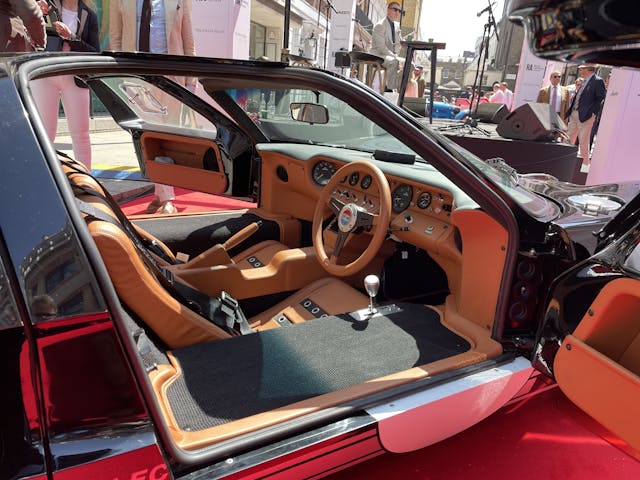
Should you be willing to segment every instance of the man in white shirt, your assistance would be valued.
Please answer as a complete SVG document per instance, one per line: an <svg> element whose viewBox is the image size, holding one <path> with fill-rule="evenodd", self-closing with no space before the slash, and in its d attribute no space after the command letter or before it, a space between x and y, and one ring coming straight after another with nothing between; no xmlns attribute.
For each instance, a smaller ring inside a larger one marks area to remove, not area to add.
<svg viewBox="0 0 640 480"><path fill-rule="evenodd" d="M492 103L499 103L506 104L504 92L500 89L500 83L496 81L493 85L493 93L489 98L489 102Z"/></svg>
<svg viewBox="0 0 640 480"><path fill-rule="evenodd" d="M513 97L513 93L508 87L508 86L507 82L501 82L500 85L500 89L503 93L504 97L504 102L508 109L510 110L512 109Z"/></svg>
<svg viewBox="0 0 640 480"><path fill-rule="evenodd" d="M536 101L538 103L548 103L551 107L552 110L559 114L562 119L565 120L565 113L567 109L569 98L568 89L560 84L561 72L555 71L550 74L550 83L547 87L541 88L538 94Z"/></svg>

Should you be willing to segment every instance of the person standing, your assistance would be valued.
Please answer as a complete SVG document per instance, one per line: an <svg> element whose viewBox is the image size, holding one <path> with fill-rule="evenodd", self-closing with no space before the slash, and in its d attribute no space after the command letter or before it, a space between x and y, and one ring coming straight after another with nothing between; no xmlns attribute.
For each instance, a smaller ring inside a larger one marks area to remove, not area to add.
<svg viewBox="0 0 640 480"><path fill-rule="evenodd" d="M45 24L39 3L34 0L0 0L0 52L22 52L31 51L36 47L44 48L46 41L46 35Z"/></svg>
<svg viewBox="0 0 640 480"><path fill-rule="evenodd" d="M589 151L590 135L596 115L599 110L606 95L605 83L603 79L595 74L595 66L591 64L583 64L578 67L579 74L583 81L582 85L576 93L571 102L565 116L569 118L568 131L570 142L575 145L577 140L579 143L579 156L582 158L583 166L588 167L590 163Z"/></svg>
<svg viewBox="0 0 640 480"><path fill-rule="evenodd" d="M503 93L504 97L504 102L508 109L510 110L512 109L513 97L513 93L508 87L508 83L504 81L500 83L500 89Z"/></svg>
<svg viewBox="0 0 640 480"><path fill-rule="evenodd" d="M48 136L52 143L55 139L57 130L59 104L61 100L68 123L75 159L84 164L87 169L91 171L91 148L89 128L90 104L90 93L86 84L71 74L33 80L30 85L37 106ZM97 15L88 3L91 0L52 0L53 8L57 9L60 20L53 23L58 36L49 35L46 51L55 51L97 52L100 48L99 41L99 29ZM48 5L44 13L50 13Z"/></svg>
<svg viewBox="0 0 640 480"><path fill-rule="evenodd" d="M488 98L489 102L492 103L499 103L506 104L505 99L504 93L503 92L500 88L500 83L496 81L493 85L493 92Z"/></svg>
<svg viewBox="0 0 640 480"><path fill-rule="evenodd" d="M109 24L110 44L111 50L139 51L162 54L194 56L196 52L192 28L191 11L192 11L191 0L110 0L110 19ZM174 190L170 186L155 184L154 198L147 207L147 213L176 213L177 209L172 202L175 198ZM186 81L178 78L174 79L194 91L196 79L192 77Z"/></svg>
<svg viewBox="0 0 640 480"><path fill-rule="evenodd" d="M401 75L400 70L402 61L399 56L402 39L399 26L397 23L401 16L402 10L400 3L393 1L387 5L387 16L373 27L372 36L372 46L369 53L382 57L384 59L383 64L386 70L386 90L392 90L400 88Z"/></svg>
<svg viewBox="0 0 640 480"><path fill-rule="evenodd" d="M549 85L540 89L536 101L538 103L548 103L552 111L558 113L563 121L569 100L569 92L564 86L560 85L561 73L556 70L549 75L550 84Z"/></svg>

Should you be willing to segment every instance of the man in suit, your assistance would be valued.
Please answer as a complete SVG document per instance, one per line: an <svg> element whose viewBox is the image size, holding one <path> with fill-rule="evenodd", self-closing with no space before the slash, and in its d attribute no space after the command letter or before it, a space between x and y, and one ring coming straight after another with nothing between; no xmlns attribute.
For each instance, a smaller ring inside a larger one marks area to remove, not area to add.
<svg viewBox="0 0 640 480"><path fill-rule="evenodd" d="M191 19L191 0L110 0L110 19L109 24L110 44L111 50L142 51L161 54L188 55L192 56L196 54ZM176 213L177 209L171 201L175 199L173 188L165 185L155 184L155 196L147 208L148 213ZM167 121L172 122L180 117L180 104L168 94L161 99L168 109ZM197 78L173 78L179 83L185 84L190 90L195 90Z"/></svg>
<svg viewBox="0 0 640 480"><path fill-rule="evenodd" d="M564 121L569 99L569 93L566 87L560 85L561 73L557 71L551 72L549 79L551 84L546 87L541 88L538 94L536 101L538 103L548 103L553 111L559 114Z"/></svg>
<svg viewBox="0 0 640 480"><path fill-rule="evenodd" d="M369 53L384 58L383 66L386 68L386 90L399 89L401 78L400 67L402 62L399 56L402 40L399 26L396 22L401 18L402 10L400 3L393 1L388 4L386 17L374 26L372 33L372 46Z"/></svg>
<svg viewBox="0 0 640 480"><path fill-rule="evenodd" d="M583 64L578 67L580 76L583 80L582 85L573 98L565 115L569 119L568 132L571 143L575 144L577 139L579 142L579 155L582 159L583 165L588 167L590 163L589 153L590 135L597 114L606 95L605 83L603 79L595 74L595 66L591 64Z"/></svg>

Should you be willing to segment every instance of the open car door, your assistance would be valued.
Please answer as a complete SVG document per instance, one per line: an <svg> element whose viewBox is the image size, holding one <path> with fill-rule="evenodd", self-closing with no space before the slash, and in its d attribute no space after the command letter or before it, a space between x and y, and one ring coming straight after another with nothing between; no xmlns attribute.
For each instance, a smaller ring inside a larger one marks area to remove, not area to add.
<svg viewBox="0 0 640 480"><path fill-rule="evenodd" d="M562 391L579 407L635 449L640 450L640 285L640 269L628 263L640 264L634 258L638 242L637 205L620 212L614 221L622 226L612 235L599 234L598 238L610 241L609 246L565 276L554 286L553 299L547 312L547 320L554 318L562 342L553 361L553 373ZM603 65L639 67L640 29L637 22L627 21L638 16L638 3L613 0L512 0L509 5L509 19L524 25L531 51L539 57L557 61L590 62ZM557 346L556 336L547 345ZM542 352L546 347L542 344L537 351ZM550 358L545 367L550 367ZM627 240L620 240L626 234Z"/></svg>
<svg viewBox="0 0 640 480"><path fill-rule="evenodd" d="M148 179L154 182L214 194L230 194L243 197L249 196L251 192L250 168L253 148L240 128L225 115L203 100L185 89L160 77L123 76L87 78L87 83L106 106L119 126L131 133L141 170Z"/></svg>
<svg viewBox="0 0 640 480"><path fill-rule="evenodd" d="M635 449L640 451L640 320L637 315L640 310L640 280L629 278L618 278L605 285L597 296L573 333L565 337L554 361L554 370L557 381L564 394L583 410Z"/></svg>

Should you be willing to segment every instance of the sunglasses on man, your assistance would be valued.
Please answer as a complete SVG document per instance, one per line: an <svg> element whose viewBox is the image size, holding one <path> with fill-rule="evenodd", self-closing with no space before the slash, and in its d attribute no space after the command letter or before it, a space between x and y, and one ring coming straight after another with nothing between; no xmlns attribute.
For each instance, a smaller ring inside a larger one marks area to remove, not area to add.
<svg viewBox="0 0 640 480"><path fill-rule="evenodd" d="M401 13L402 11L402 9L397 7L388 7L388 9L396 12L397 13Z"/></svg>

